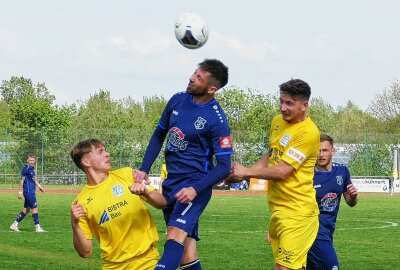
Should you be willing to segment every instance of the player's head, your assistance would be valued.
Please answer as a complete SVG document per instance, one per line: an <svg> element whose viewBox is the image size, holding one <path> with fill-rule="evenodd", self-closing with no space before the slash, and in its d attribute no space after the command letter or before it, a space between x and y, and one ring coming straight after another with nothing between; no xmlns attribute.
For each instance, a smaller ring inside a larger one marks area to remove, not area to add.
<svg viewBox="0 0 400 270"><path fill-rule="evenodd" d="M309 106L309 100L311 93L311 88L307 83L302 80L298 79L292 79L280 85L280 109L282 116L284 120L290 123L297 123L305 120L306 116L306 112Z"/></svg>
<svg viewBox="0 0 400 270"><path fill-rule="evenodd" d="M226 85L228 81L228 68L220 61L216 59L205 59L204 61L198 64L198 67L190 78L189 83L187 87L187 92L195 96L213 95L215 92Z"/></svg>
<svg viewBox="0 0 400 270"><path fill-rule="evenodd" d="M72 159L78 168L84 171L85 167L98 165L99 162L104 168L104 166L109 169L110 166L108 158L109 158L109 153L105 151L105 144L101 141L92 137L91 139L87 139L80 142L75 145L72 149L70 153Z"/></svg>
<svg viewBox="0 0 400 270"><path fill-rule="evenodd" d="M34 166L36 162L36 156L33 154L28 154L27 159L27 164L30 166Z"/></svg>
<svg viewBox="0 0 400 270"><path fill-rule="evenodd" d="M325 167L331 166L332 162L332 158L336 151L333 145L333 138L328 135L324 134L321 134L320 139L320 146L319 153L317 161L317 165L321 167Z"/></svg>

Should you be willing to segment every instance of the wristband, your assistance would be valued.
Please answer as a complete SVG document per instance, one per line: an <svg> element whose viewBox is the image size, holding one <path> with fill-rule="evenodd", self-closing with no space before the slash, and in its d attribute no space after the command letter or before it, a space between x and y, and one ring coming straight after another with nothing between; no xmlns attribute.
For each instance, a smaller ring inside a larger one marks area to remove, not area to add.
<svg viewBox="0 0 400 270"><path fill-rule="evenodd" d="M38 187L40 190L42 188L40 184L39 183Z"/></svg>
<svg viewBox="0 0 400 270"><path fill-rule="evenodd" d="M19 191L19 194L23 194L23 192L21 191Z"/></svg>

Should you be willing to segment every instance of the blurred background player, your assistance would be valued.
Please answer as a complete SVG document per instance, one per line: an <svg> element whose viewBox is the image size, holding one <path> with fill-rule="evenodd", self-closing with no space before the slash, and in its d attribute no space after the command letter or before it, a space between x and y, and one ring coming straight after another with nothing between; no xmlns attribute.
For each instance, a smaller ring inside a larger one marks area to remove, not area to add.
<svg viewBox="0 0 400 270"><path fill-rule="evenodd" d="M71 152L71 156L77 167L84 171L87 178L87 184L78 195L71 208L71 224L73 232L73 243L75 249L81 257L89 257L92 252L92 234L96 237L99 242L103 264L102 269L128 269L153 270L159 258L156 244L159 239L156 227L150 214L142 199L157 208L164 208L167 202L159 192L148 190L144 184L134 183L133 170L127 167L111 171L110 155L105 149L104 143L96 139L89 139L80 142L74 146Z"/></svg>
<svg viewBox="0 0 400 270"><path fill-rule="evenodd" d="M342 194L346 202L350 207L354 207L357 203L358 192L351 182L350 175L348 168L344 165L333 163L332 158L336 151L333 144L333 139L327 135L321 135L320 142L320 147L314 178L314 187L316 191L316 198L320 210L319 219L319 230L315 241L308 254L307 270L339 270L339 263L333 243L333 234L335 230L337 217L339 210L340 202Z"/></svg>
<svg viewBox="0 0 400 270"><path fill-rule="evenodd" d="M211 198L212 192L212 186L220 181L229 174L231 162L232 146L230 130L226 116L219 104L214 98L214 94L228 83L228 69L221 61L214 59L206 59L198 65L194 73L190 78L186 91L175 94L168 102L147 147L140 170L134 173L139 182L147 178L151 167L158 155L165 139L169 134L165 149L165 158L168 172L168 176L162 184L163 194L169 203L163 211L167 229L167 237L163 255L157 265L156 270L174 270L178 268L189 270L197 270L202 269L198 258L197 249L199 219ZM216 159L216 164L214 167L213 160L214 155Z"/></svg>
<svg viewBox="0 0 400 270"><path fill-rule="evenodd" d="M307 83L299 79L292 79L280 85L280 102L279 106L281 114L274 117L271 123L269 145L269 154L264 156L251 167L247 168L240 164L235 164L232 168L232 173L228 180L235 181L252 178L269 179L268 198L269 212L271 213L269 235L275 262L274 270L297 269L305 269L307 261L307 253L313 243L318 231L318 207L314 197L316 193L313 187L314 168L318 154L320 134L318 128L307 114L311 89Z"/></svg>
<svg viewBox="0 0 400 270"><path fill-rule="evenodd" d="M36 196L36 185L44 193L44 189L39 183L36 179L35 164L36 166L36 156L30 153L27 158L27 164L23 168L21 172L21 179L19 185L19 193L18 198L21 199L24 197L24 207L14 222L9 228L14 231L19 232L18 224L20 223L29 212L32 208L32 218L35 225L35 230L40 233L46 231L41 228L39 221L39 213L37 201Z"/></svg>
<svg viewBox="0 0 400 270"><path fill-rule="evenodd" d="M162 185L163 181L167 178L168 174L166 165L167 164L163 163L161 169L160 177L159 192L162 193Z"/></svg>

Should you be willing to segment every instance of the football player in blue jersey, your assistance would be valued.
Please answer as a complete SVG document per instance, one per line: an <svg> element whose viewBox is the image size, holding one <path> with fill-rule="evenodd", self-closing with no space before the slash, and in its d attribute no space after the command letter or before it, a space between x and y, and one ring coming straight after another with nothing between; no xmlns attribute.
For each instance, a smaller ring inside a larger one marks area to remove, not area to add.
<svg viewBox="0 0 400 270"><path fill-rule="evenodd" d="M168 102L147 147L141 166L135 173L136 182L146 179L152 165L159 153L166 137L165 156L168 174L167 178L162 182L162 192L168 203L167 207L163 210L165 222L168 227L164 252L155 269L174 270L178 268L189 270L197 270L202 269L197 253L197 248L199 219L211 198L213 185L219 182L229 174L231 164L232 144L230 130L226 116L223 110L214 98L214 94L228 83L228 69L221 61L214 59L205 59L197 68L190 78L186 91L175 94ZM216 164L212 163L215 155Z"/></svg>
<svg viewBox="0 0 400 270"><path fill-rule="evenodd" d="M14 231L19 232L18 224L20 223L29 212L32 208L32 216L35 226L35 230L40 233L45 232L41 227L39 223L39 215L38 206L36 198L36 185L44 193L44 189L39 183L36 179L35 167L36 161L36 155L29 154L27 159L27 163L22 170L21 174L21 178L19 186L19 193L18 198L21 199L24 197L24 207L14 222L9 228Z"/></svg>
<svg viewBox="0 0 400 270"><path fill-rule="evenodd" d="M333 234L335 230L337 217L339 209L342 193L346 202L350 207L354 207L358 201L358 194L357 190L351 182L350 175L348 168L344 165L333 163L332 158L336 151L333 145L333 138L327 135L321 135L320 142L320 148L317 163L315 167L314 184L316 191L316 197L320 212L319 217L319 230L315 241L308 253L307 262L307 270L339 270L339 264L335 249L333 245Z"/></svg>

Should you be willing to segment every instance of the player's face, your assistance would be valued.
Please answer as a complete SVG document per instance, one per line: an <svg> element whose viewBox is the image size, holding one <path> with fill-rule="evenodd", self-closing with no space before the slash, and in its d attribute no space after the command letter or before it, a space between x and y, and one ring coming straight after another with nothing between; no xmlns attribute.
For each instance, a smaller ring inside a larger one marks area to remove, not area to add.
<svg viewBox="0 0 400 270"><path fill-rule="evenodd" d="M31 157L27 159L27 164L32 167L35 165L36 159L32 157Z"/></svg>
<svg viewBox="0 0 400 270"><path fill-rule="evenodd" d="M87 154L83 157L89 166L96 171L101 171L106 172L110 170L111 168L111 164L109 160L110 154L106 151L104 146L100 146L96 148L92 145L92 150Z"/></svg>
<svg viewBox="0 0 400 270"><path fill-rule="evenodd" d="M186 90L187 92L188 93L194 96L203 96L207 94L208 93L209 85L210 73L199 68L197 68L190 78L189 83Z"/></svg>
<svg viewBox="0 0 400 270"><path fill-rule="evenodd" d="M320 141L320 146L319 153L317 161L317 165L318 165L322 167L326 167L331 164L333 155L334 155L336 151L334 147L328 142L330 141L322 141L321 143Z"/></svg>
<svg viewBox="0 0 400 270"><path fill-rule="evenodd" d="M301 99L296 99L290 95L282 93L281 95L280 93L280 109L283 119L288 122L294 124L294 123L298 123L306 119L306 111L308 107L308 101L305 101Z"/></svg>

